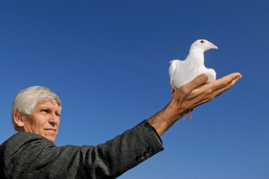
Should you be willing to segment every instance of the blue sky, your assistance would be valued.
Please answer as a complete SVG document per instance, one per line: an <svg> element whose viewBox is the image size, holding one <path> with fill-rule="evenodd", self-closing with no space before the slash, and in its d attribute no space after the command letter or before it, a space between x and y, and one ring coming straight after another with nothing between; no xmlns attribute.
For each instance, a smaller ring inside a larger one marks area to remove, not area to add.
<svg viewBox="0 0 269 179"><path fill-rule="evenodd" d="M0 144L16 132L13 129L10 118L10 106L15 96L20 90L37 85L49 87L62 99L62 110L60 130L55 143L59 146L70 144L77 145L96 145L110 139L150 117L163 108L171 100L171 90L168 73L169 61L176 59L184 60L188 53L190 46L195 40L203 38L217 45L220 49L205 51L205 65L216 70L218 79L233 72L239 72L244 76L233 88L210 102L195 109L191 120L178 121L173 127L162 136L165 150L118 178L127 179L147 178L161 179L165 178L210 179L242 178L247 179L257 178L261 179L269 177L268 164L269 166L268 98L269 62L268 58L269 26L269 1L254 0L238 1L233 0L221 1L206 0L202 1L152 1L129 1L115 0L93 1L60 1L11 1L0 1L0 80L1 88L0 99L1 125Z"/></svg>

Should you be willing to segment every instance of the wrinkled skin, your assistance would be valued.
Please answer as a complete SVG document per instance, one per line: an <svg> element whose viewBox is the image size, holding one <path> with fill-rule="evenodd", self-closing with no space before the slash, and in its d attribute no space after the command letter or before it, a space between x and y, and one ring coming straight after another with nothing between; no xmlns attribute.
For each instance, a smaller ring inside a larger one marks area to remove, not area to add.
<svg viewBox="0 0 269 179"><path fill-rule="evenodd" d="M215 81L206 84L208 77L206 74L202 74L196 77L195 79L176 90L173 94L172 100L170 102L164 109L160 111L149 119L148 122L155 128L157 132L160 136L185 114L192 110L196 107L202 104L210 101L217 96L218 96L232 87L242 76L240 73L233 73Z"/></svg>

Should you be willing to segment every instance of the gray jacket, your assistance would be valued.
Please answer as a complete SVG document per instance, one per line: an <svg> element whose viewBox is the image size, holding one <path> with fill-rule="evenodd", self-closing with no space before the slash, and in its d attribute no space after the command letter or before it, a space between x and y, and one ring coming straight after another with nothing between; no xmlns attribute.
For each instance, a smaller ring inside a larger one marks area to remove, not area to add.
<svg viewBox="0 0 269 179"><path fill-rule="evenodd" d="M0 179L43 179L47 178L52 179L90 179L115 178L132 168L163 149L162 143L158 135L146 120L138 125L111 140L97 146L75 146L69 145L61 147L57 147L53 142L39 135L27 132L20 132L14 135L6 141L0 146Z"/></svg>

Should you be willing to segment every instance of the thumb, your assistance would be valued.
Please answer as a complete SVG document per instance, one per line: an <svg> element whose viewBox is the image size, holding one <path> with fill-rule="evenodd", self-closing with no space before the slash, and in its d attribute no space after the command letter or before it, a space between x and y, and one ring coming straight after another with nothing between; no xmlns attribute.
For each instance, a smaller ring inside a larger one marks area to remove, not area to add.
<svg viewBox="0 0 269 179"><path fill-rule="evenodd" d="M192 92L192 90L193 90L206 83L208 79L208 75L204 73L205 74L202 74L193 79L192 81L182 86L184 89L182 90L188 94Z"/></svg>

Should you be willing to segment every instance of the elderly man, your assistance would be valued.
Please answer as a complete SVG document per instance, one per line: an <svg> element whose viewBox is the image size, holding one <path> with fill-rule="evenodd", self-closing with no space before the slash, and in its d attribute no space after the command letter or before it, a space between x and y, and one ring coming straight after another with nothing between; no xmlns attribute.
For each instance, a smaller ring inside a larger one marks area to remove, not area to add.
<svg viewBox="0 0 269 179"><path fill-rule="evenodd" d="M97 146L71 146L55 147L54 142L57 135L60 121L61 107L61 102L57 95L53 93L50 89L42 87L31 87L20 92L13 101L12 108L12 122L18 133L14 135L6 141L0 147L0 179L11 179L24 178L31 179L46 178L57 179L90 178L94 179L105 178L115 178L130 169L162 150L163 146L159 137L179 119L185 114L197 106L209 101L232 87L242 76L238 73L234 73L216 81L210 83L206 83L208 77L204 74L199 76L189 83L174 92L171 102L162 110L149 119L142 122L136 126L111 140Z"/></svg>

